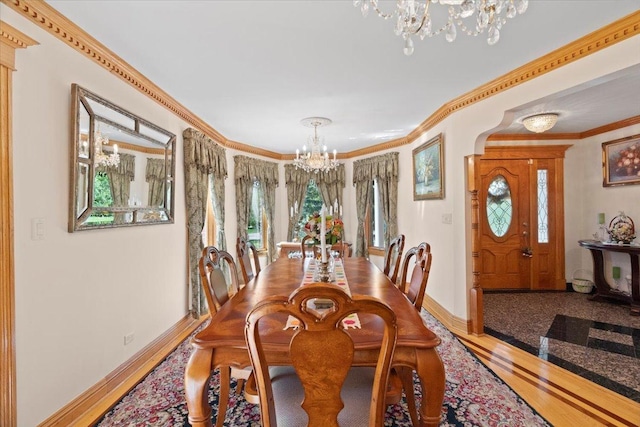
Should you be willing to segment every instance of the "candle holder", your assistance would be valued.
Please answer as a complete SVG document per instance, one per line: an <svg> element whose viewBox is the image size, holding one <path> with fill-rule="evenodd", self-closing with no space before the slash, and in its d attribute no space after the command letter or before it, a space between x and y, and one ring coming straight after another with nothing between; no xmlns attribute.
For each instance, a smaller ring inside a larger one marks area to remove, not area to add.
<svg viewBox="0 0 640 427"><path fill-rule="evenodd" d="M319 282L323 282L328 283L332 281L333 274L330 261L325 262L317 261L316 264L316 268L314 276L314 281Z"/></svg>

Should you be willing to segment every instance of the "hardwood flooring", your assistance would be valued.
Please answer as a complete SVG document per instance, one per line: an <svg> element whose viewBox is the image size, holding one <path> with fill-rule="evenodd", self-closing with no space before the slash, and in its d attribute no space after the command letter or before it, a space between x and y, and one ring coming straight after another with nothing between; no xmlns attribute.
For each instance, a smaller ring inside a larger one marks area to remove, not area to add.
<svg viewBox="0 0 640 427"><path fill-rule="evenodd" d="M478 337L471 335L458 335L458 338L515 391L555 427L626 426L640 426L640 404L584 379L583 378L488 335Z"/></svg>

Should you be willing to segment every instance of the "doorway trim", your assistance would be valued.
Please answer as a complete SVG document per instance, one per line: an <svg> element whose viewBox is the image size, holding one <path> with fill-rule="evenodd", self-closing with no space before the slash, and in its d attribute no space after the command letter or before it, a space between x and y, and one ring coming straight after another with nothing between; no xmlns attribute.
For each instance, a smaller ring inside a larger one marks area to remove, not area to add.
<svg viewBox="0 0 640 427"><path fill-rule="evenodd" d="M566 150L573 145L540 145L536 146L485 146L485 154L478 154L465 156L467 179L467 196L471 209L471 252L472 286L469 291L469 310L471 319L471 334L480 335L484 334L483 290L480 285L481 263L479 193L480 183L479 162L483 159L556 159L557 163L556 167L560 189L563 190L563 161ZM556 223L557 240L564 243L564 221ZM560 196L556 212L564 218L564 199ZM564 249L557 254L562 258L560 262L564 265Z"/></svg>
<svg viewBox="0 0 640 427"><path fill-rule="evenodd" d="M38 44L36 41L4 22L0 20L0 43L2 50L0 57L0 193L0 251L2 255L0 259L0 301L2 322L0 322L0 388L4 391L0 399L0 425L11 427L17 426L15 328L15 283L14 242L13 190L12 145L12 73L15 69L15 50Z"/></svg>

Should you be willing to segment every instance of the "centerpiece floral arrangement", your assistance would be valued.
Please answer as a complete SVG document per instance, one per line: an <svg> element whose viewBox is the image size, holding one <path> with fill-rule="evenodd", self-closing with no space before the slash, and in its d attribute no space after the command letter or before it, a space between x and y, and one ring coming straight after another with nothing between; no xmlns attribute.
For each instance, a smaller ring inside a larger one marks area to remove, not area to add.
<svg viewBox="0 0 640 427"><path fill-rule="evenodd" d="M635 238L635 230L633 220L629 217L624 214L624 212L620 212L620 214L612 219L607 230L610 237L611 241L621 243L631 243Z"/></svg>
<svg viewBox="0 0 640 427"><path fill-rule="evenodd" d="M344 227L342 219L334 217L333 215L326 215L325 220L326 228L325 243L333 245L337 243L341 240ZM310 215L304 226L304 230L307 235L313 238L313 239L316 244L320 244L321 222L321 215L317 212Z"/></svg>

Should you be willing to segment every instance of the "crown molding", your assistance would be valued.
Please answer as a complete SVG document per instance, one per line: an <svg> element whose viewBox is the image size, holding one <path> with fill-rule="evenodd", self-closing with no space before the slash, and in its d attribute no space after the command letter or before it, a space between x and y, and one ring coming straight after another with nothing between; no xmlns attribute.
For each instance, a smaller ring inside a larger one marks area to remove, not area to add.
<svg viewBox="0 0 640 427"><path fill-rule="evenodd" d="M0 50L0 65L4 66L14 71L15 71L15 49L23 49L33 45L39 44L38 42L6 23L0 20L0 45L4 46L4 48Z"/></svg>
<svg viewBox="0 0 640 427"><path fill-rule="evenodd" d="M535 60L444 104L405 137L392 140L343 154L341 158L349 158L373 153L411 143L453 113L495 95L634 36L640 34L640 11L637 11ZM45 2L36 0L0 0L3 3L125 81L222 145L252 154L257 154L279 160L287 157L282 154L260 149L246 144L229 140L178 102L126 62Z"/></svg>
<svg viewBox="0 0 640 427"><path fill-rule="evenodd" d="M525 140L530 141L553 140L578 140L583 139L604 133L638 124L640 123L640 116L636 116L578 133L565 133L533 134L492 134L487 139L488 142L495 141L521 141Z"/></svg>

